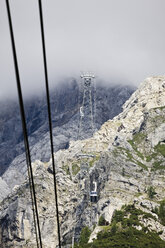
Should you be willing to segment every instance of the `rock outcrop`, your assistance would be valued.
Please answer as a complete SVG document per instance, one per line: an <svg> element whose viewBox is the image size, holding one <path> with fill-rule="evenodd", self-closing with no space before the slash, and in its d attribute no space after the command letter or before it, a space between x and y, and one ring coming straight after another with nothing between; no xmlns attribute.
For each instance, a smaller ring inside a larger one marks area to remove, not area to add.
<svg viewBox="0 0 165 248"><path fill-rule="evenodd" d="M125 205L132 204L145 213L150 214L148 218L139 217L139 222L151 230L159 233L161 239L165 241L165 227L155 210L165 198L165 143L164 134L165 112L165 77L153 77L145 80L138 89L123 106L123 112L117 116L103 124L99 130L91 138L84 140L70 141L68 149L57 151L54 156L57 168L57 178L59 202L60 223L63 247L70 248L73 235L75 242L78 241L82 227L88 226L92 230L96 225L96 229L91 237L90 242L92 242L92 237L96 237L99 228L97 227L100 216L104 216L105 220L110 224L115 211ZM1 247L36 247L35 233L28 182L27 178L24 183L14 188L7 198L2 201L0 205L0 243ZM57 233L53 185L52 166L51 160L47 163L36 161L33 165L39 212L42 237L45 248L57 247ZM97 182L97 190L98 198L97 202L90 202L90 193L93 189L93 182ZM135 227L140 230L140 226Z"/></svg>
<svg viewBox="0 0 165 248"><path fill-rule="evenodd" d="M63 82L61 82L53 89L51 89L50 96L52 116L52 123L54 130L54 145L55 151L67 148L70 140L76 140L78 135L79 111L80 106L82 103L82 92L80 85L76 79L67 79ZM17 164L22 164L25 159L23 137L18 103L16 101L0 102L0 175L1 177L9 167L17 168ZM48 124L46 98L45 95L40 95L25 100L25 106L30 147L33 161L37 159L44 161L48 161L50 156L50 151L48 143L49 141ZM121 112L123 103L131 96L135 89L130 86L111 85L107 86L103 83L99 82L96 86L95 105L96 103L95 124L95 128L99 129L102 124L109 119L112 119L113 117ZM83 133L85 137L91 137L91 131L87 128ZM17 171L21 171L19 167Z"/></svg>
<svg viewBox="0 0 165 248"><path fill-rule="evenodd" d="M5 199L5 195L6 197L10 192L10 190L6 182L0 177L0 202L4 197Z"/></svg>

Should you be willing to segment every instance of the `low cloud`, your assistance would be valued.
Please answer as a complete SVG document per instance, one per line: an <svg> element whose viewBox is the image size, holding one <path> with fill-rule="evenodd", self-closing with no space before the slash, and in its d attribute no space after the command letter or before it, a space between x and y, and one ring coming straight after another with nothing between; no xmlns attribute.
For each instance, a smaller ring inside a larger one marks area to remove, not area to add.
<svg viewBox="0 0 165 248"><path fill-rule="evenodd" d="M43 0L44 17L49 79L51 85L59 82L61 78L73 76L78 77L81 71L91 70L100 78L108 82L138 85L143 79L149 76L164 74L165 56L165 34L164 29L165 17L164 13L165 5L165 0L105 0L59 0ZM15 1L10 1L18 58L21 79L23 90L26 95L33 94L44 89L44 75L40 31L38 8L38 1L30 0L17 0ZM0 1L0 30L1 34L0 51L0 98L12 97L16 95L16 85L13 64L5 1Z"/></svg>

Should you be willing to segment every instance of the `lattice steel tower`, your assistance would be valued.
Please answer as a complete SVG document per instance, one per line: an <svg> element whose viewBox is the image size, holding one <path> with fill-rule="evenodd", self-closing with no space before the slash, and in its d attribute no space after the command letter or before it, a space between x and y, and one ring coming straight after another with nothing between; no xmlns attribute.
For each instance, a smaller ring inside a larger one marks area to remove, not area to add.
<svg viewBox="0 0 165 248"><path fill-rule="evenodd" d="M78 135L78 139L80 139L87 138L90 132L91 136L94 133L95 129L95 120L96 104L95 97L96 93L95 76L93 73L90 73L89 72L81 74L81 87L82 89L80 90L82 95L81 98L82 105L79 105L79 115L80 113L79 120ZM88 135L85 134L88 133Z"/></svg>

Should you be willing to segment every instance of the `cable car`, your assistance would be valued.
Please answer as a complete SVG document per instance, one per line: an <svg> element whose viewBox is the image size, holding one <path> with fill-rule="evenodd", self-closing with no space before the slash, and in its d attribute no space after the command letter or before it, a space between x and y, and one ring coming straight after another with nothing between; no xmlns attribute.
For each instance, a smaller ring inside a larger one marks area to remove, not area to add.
<svg viewBox="0 0 165 248"><path fill-rule="evenodd" d="M83 117L84 117L83 108L81 105L80 110L80 116Z"/></svg>
<svg viewBox="0 0 165 248"><path fill-rule="evenodd" d="M97 194L97 182L93 182L94 188L94 190L90 192L90 201L93 202L97 202L97 197L98 199Z"/></svg>

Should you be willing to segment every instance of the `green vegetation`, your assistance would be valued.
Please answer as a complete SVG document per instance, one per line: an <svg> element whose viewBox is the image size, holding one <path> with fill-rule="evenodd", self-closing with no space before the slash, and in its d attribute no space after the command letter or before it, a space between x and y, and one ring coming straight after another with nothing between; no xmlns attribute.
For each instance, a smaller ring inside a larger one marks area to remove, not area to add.
<svg viewBox="0 0 165 248"><path fill-rule="evenodd" d="M151 153L150 155L146 156L146 161L149 162L153 159L157 157L157 153Z"/></svg>
<svg viewBox="0 0 165 248"><path fill-rule="evenodd" d="M130 161L134 162L134 158L132 154L131 155L130 151L125 149L126 154L128 159L128 161Z"/></svg>
<svg viewBox="0 0 165 248"><path fill-rule="evenodd" d="M94 156L85 157L76 159L77 160L73 160L71 165L72 175L75 176L77 175L81 168L81 166L84 162L84 164L88 164L88 167L92 167L96 161L98 161L100 158L100 154L96 153L92 153L94 154L90 154ZM66 174L70 175L70 173L69 166L67 165L63 165L62 168L66 173Z"/></svg>
<svg viewBox="0 0 165 248"><path fill-rule="evenodd" d="M73 176L76 176L80 170L82 162L83 163L87 163L89 167L92 167L96 161L98 161L100 158L100 154L98 153L93 153L91 157L90 156L88 157L84 157L80 159L80 158L77 159L72 161L72 163L70 169L68 164L64 164L63 163L62 168L66 173L66 174L71 176L71 171Z"/></svg>
<svg viewBox="0 0 165 248"><path fill-rule="evenodd" d="M165 226L165 200L164 200L160 202L160 206L159 207L155 207L152 211L153 213L157 214L161 222L161 224Z"/></svg>
<svg viewBox="0 0 165 248"><path fill-rule="evenodd" d="M148 170L148 167L139 159L135 159L134 153L135 154L140 158L145 161L148 162L152 161L152 164L153 166L151 170L153 171L160 170L164 170L165 168L165 164L163 164L163 160L162 156L165 157L165 141L161 142L155 146L153 151L150 154L148 150L146 150L144 144L147 136L147 134L143 132L139 132L139 133L134 134L132 140L128 140L128 143L132 146L133 150L133 153L129 150L122 147L116 147L113 151L114 156L121 156L119 155L124 154L127 156L127 160L136 164L140 166L142 169L147 170ZM163 116L158 116L157 115L158 119L153 118L153 120L149 120L157 123L162 123L162 119L164 122L165 120ZM144 151L142 152L139 151L139 147L143 147L144 146ZM161 107L163 108L159 108L160 110L165 109L165 107ZM155 128L155 123L154 126ZM160 122L159 120L160 118Z"/></svg>
<svg viewBox="0 0 165 248"><path fill-rule="evenodd" d="M137 160L134 161L145 170L148 170L147 166L139 161Z"/></svg>
<svg viewBox="0 0 165 248"><path fill-rule="evenodd" d="M165 169L165 166L164 165L160 165L165 161L157 161L153 163L153 166L152 171L158 170L162 170Z"/></svg>
<svg viewBox="0 0 165 248"><path fill-rule="evenodd" d="M111 229L111 233L112 235L116 234L116 233L118 229L117 225L115 224L117 223L113 223Z"/></svg>
<svg viewBox="0 0 165 248"><path fill-rule="evenodd" d="M133 139L132 140L128 140L128 141L136 153L140 158L144 160L144 157L142 153L138 151L137 146L138 148L138 145L142 143L146 137L146 134L142 133L136 133L133 137Z"/></svg>
<svg viewBox="0 0 165 248"><path fill-rule="evenodd" d="M128 141L129 142L136 153L141 159L144 159L144 155L138 151L138 145L142 143L144 140L146 136L144 133L138 133L133 136L133 139ZM165 144L162 144L160 143L154 147L154 152L146 156L146 161L149 162L153 159L158 160L158 156L162 156L165 157ZM156 161L153 163L153 167L152 170L161 170L165 168L164 166L161 166L161 163L164 161ZM146 170L147 168L148 167L139 161L134 159L135 162L144 169ZM127 155L131 162L133 158L131 153L130 155L130 153L131 152L127 152Z"/></svg>
<svg viewBox="0 0 165 248"><path fill-rule="evenodd" d="M135 195L135 197L138 197L142 195L144 193L141 192L137 192Z"/></svg>
<svg viewBox="0 0 165 248"><path fill-rule="evenodd" d="M100 216L98 224L100 226L104 226L105 224L105 220L103 216Z"/></svg>
<svg viewBox="0 0 165 248"><path fill-rule="evenodd" d="M121 147L116 148L119 150L119 155L121 155L121 153L126 154L126 155L128 159L128 161L130 161L134 162L134 159L131 153L128 149Z"/></svg>
<svg viewBox="0 0 165 248"><path fill-rule="evenodd" d="M162 225L164 225L165 227L165 200L163 200L162 202L161 200L160 206L158 210L158 214L159 218L161 221Z"/></svg>
<svg viewBox="0 0 165 248"><path fill-rule="evenodd" d="M144 215L143 213L143 219L147 219L150 218L155 220L156 221L157 220L156 217L149 213L145 213Z"/></svg>
<svg viewBox="0 0 165 248"><path fill-rule="evenodd" d="M161 106L163 107L156 107L153 109L157 110L156 109L162 110L165 109L165 106Z"/></svg>
<svg viewBox="0 0 165 248"><path fill-rule="evenodd" d="M142 215L142 218L151 218L155 219L155 217L151 215L153 214L145 213L141 209L136 209L134 205L130 205L126 206L123 206L122 210L116 211L112 219L112 223L101 231L97 236L97 239L93 241L94 242L89 244L86 242L75 246L75 248L109 248L118 247L129 248L127 247L136 248L156 248L154 247L165 248L165 241L161 240L159 236L162 232L158 233L154 232L150 232L148 228L143 226L140 222L138 217ZM162 204L162 208L161 213L163 214L165 211L163 211L165 207L165 200ZM141 230L136 230L135 226L141 227Z"/></svg>
<svg viewBox="0 0 165 248"><path fill-rule="evenodd" d="M165 166L164 166L160 164L164 162L161 159L160 161L160 156L161 156L165 157L165 144L162 144L160 143L154 147L154 152L150 154L147 156L146 157L146 161L149 162L153 159L156 160L153 162L153 166L152 170L154 171L155 170L160 170L165 169Z"/></svg>
<svg viewBox="0 0 165 248"><path fill-rule="evenodd" d="M119 157L117 156L121 155L120 151L117 146L116 148L114 148L112 152L114 157Z"/></svg>
<svg viewBox="0 0 165 248"><path fill-rule="evenodd" d="M152 212L158 215L158 211L159 211L158 207L154 207L156 208L152 209Z"/></svg>
<svg viewBox="0 0 165 248"><path fill-rule="evenodd" d="M83 246L87 245L91 232L91 230L86 226L87 227L82 228L80 236L80 239L78 245L77 242L74 246L74 248L85 247Z"/></svg>
<svg viewBox="0 0 165 248"><path fill-rule="evenodd" d="M160 161L158 157L162 156L165 157L165 144L160 143L154 147L154 152L146 156L146 161L149 162L153 159L157 161L153 162L153 166L152 171L165 169L165 166L164 166L160 164L164 161ZM145 159L144 158L143 154L140 153L137 148L140 143L143 142L146 136L144 133L138 133L133 136L133 139L128 141L129 142L136 153L141 159ZM135 162L144 169L146 170L148 169L146 165L137 160L133 158L132 154L129 154L131 153L127 151L127 157L128 157L130 161Z"/></svg>
<svg viewBox="0 0 165 248"><path fill-rule="evenodd" d="M67 165L63 165L62 168L66 173L67 175L71 175L70 174L69 166Z"/></svg>
<svg viewBox="0 0 165 248"><path fill-rule="evenodd" d="M110 224L105 220L103 216L100 216L98 224L100 226L105 226Z"/></svg>
<svg viewBox="0 0 165 248"><path fill-rule="evenodd" d="M128 149L127 151L126 149L127 158L128 156L128 161L130 161L137 164L145 170L148 170L147 166L139 161L135 159L134 158Z"/></svg>
<svg viewBox="0 0 165 248"><path fill-rule="evenodd" d="M153 164L152 171L160 170L164 170L165 169L165 165L163 165L161 164L165 161L161 160L160 159L161 156L165 157L165 144L160 144L160 143L154 147L154 152L150 154L147 156L146 157L146 161L149 162L152 160L153 160Z"/></svg>
<svg viewBox="0 0 165 248"><path fill-rule="evenodd" d="M154 159L153 164L152 171L160 170L164 170L165 168L165 166L161 164L165 161L161 160L160 159L161 156L165 157L165 144L160 143L154 147L154 152L149 155L146 157L146 161L149 162L153 159Z"/></svg>
<svg viewBox="0 0 165 248"><path fill-rule="evenodd" d="M163 156L165 157L165 144L160 144L160 143L154 147L154 150L158 153L159 153Z"/></svg>
<svg viewBox="0 0 165 248"><path fill-rule="evenodd" d="M130 151L127 149L122 147L118 147L113 151L113 155L114 153L116 157L116 155L126 154L127 158L127 160L136 164L143 168L144 170L148 170L147 166L134 158Z"/></svg>
<svg viewBox="0 0 165 248"><path fill-rule="evenodd" d="M150 186L147 190L148 195L150 199L153 199L156 194L157 194L152 186Z"/></svg>
<svg viewBox="0 0 165 248"><path fill-rule="evenodd" d="M80 244L84 244L88 243L89 237L90 237L91 231L88 227L84 227L81 232L79 244L82 245Z"/></svg>
<svg viewBox="0 0 165 248"><path fill-rule="evenodd" d="M95 155L95 157L91 160L89 162L89 166L92 167L96 161L98 161L100 159L100 155Z"/></svg>
<svg viewBox="0 0 165 248"><path fill-rule="evenodd" d="M146 137L146 134L145 134L141 132L138 133L134 134L133 136L133 140L132 140L134 144L138 145L141 144L142 140L143 142Z"/></svg>
<svg viewBox="0 0 165 248"><path fill-rule="evenodd" d="M72 174L75 175L80 171L80 167L75 163L73 163L72 166Z"/></svg>
<svg viewBox="0 0 165 248"><path fill-rule="evenodd" d="M136 153L140 158L144 160L144 157L142 153L138 151L135 145L132 140L127 141L131 144Z"/></svg>

